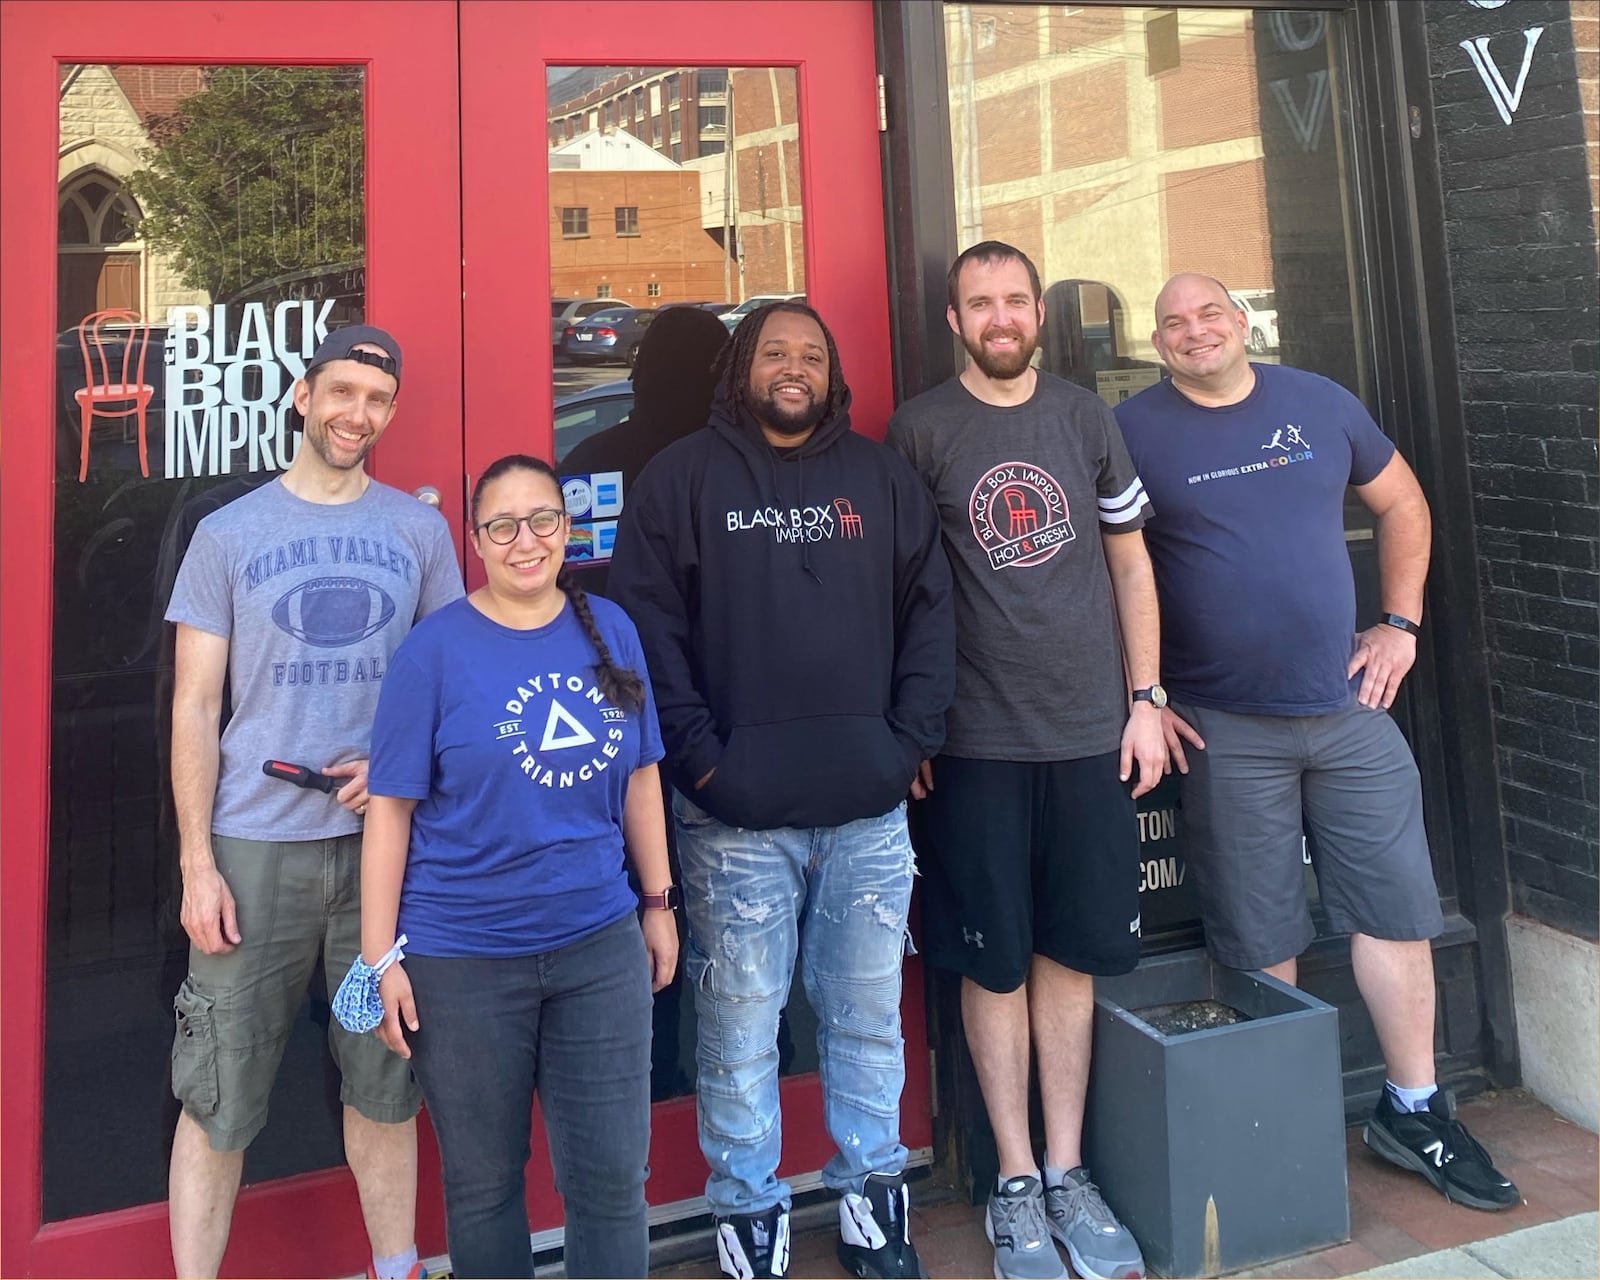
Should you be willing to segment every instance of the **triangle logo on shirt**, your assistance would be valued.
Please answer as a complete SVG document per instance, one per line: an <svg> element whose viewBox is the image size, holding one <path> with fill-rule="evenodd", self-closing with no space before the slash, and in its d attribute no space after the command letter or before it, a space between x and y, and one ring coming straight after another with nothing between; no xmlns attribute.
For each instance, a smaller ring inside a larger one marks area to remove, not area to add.
<svg viewBox="0 0 1600 1280"><path fill-rule="evenodd" d="M597 738L556 701L552 700L540 748L545 751L594 743Z"/></svg>

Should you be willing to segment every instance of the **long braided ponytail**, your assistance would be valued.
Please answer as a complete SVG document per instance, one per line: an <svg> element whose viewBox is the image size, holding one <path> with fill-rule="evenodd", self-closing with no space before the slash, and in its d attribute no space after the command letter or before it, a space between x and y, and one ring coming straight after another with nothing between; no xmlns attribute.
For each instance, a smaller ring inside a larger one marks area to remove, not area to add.
<svg viewBox="0 0 1600 1280"><path fill-rule="evenodd" d="M564 565L557 578L557 586L568 598L584 632L597 654L597 684L610 702L621 709L637 713L644 707L644 683L638 673L616 663L598 627L586 592L576 583L575 575ZM470 513L474 528L478 519L482 495L488 484L511 472L524 470L548 477L559 493L561 486L559 475L549 463L530 455L513 454L501 457L487 467L475 483L470 502Z"/></svg>
<svg viewBox="0 0 1600 1280"><path fill-rule="evenodd" d="M585 633L598 655L597 682L601 690L614 705L630 712L639 712L644 706L644 682L635 671L617 665L595 621L587 593L577 584L576 576L564 565L557 579L557 585L566 595Z"/></svg>

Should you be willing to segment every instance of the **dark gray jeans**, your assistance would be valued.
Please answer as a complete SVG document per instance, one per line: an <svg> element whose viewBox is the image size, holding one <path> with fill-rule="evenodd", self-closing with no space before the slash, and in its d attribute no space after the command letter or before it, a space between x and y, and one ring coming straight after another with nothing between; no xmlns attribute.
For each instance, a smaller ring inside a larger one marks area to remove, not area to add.
<svg viewBox="0 0 1600 1280"><path fill-rule="evenodd" d="M565 1272L572 1277L644 1277L649 1259L644 1183L648 1172L651 1009L649 966L638 923L631 915L576 942L545 954L510 958L407 957L404 966L413 986L420 1030L409 1036L413 1065L440 1146L449 1248L454 1275L471 1278L533 1276L523 1168L529 1158L532 1103L538 1090L557 1185L565 1205Z"/></svg>

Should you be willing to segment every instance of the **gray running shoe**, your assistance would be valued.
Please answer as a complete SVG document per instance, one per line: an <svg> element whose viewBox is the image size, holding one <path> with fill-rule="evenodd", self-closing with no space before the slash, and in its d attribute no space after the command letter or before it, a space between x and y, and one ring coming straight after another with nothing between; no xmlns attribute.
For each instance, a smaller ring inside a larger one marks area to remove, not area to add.
<svg viewBox="0 0 1600 1280"><path fill-rule="evenodd" d="M1038 1178L1022 1176L1007 1180L1000 1190L990 1195L985 1218L986 1233L994 1248L994 1273L998 1280L1065 1280L1069 1274L1051 1239L1050 1228L1046 1221L1043 1190Z"/></svg>
<svg viewBox="0 0 1600 1280"><path fill-rule="evenodd" d="M1081 1166L1067 1172L1063 1186L1046 1188L1045 1202L1050 1232L1066 1249L1074 1270L1084 1280L1141 1280L1145 1275L1144 1262L1138 1244L1109 1208L1085 1168Z"/></svg>

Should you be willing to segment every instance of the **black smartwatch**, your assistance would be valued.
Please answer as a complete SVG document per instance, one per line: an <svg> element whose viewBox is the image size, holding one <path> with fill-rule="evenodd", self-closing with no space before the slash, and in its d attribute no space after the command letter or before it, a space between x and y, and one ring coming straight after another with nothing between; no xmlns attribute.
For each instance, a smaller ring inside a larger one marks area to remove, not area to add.
<svg viewBox="0 0 1600 1280"><path fill-rule="evenodd" d="M1415 636L1420 633L1420 624L1395 613L1385 613L1377 620L1380 624L1389 626Z"/></svg>
<svg viewBox="0 0 1600 1280"><path fill-rule="evenodd" d="M676 910L680 903L680 894L677 885L669 885L663 891L656 893L640 893L639 898L642 907L646 909L661 910Z"/></svg>
<svg viewBox="0 0 1600 1280"><path fill-rule="evenodd" d="M1158 684L1132 690L1131 697L1133 702L1149 701L1156 709L1166 708L1168 702L1168 697L1164 687Z"/></svg>

